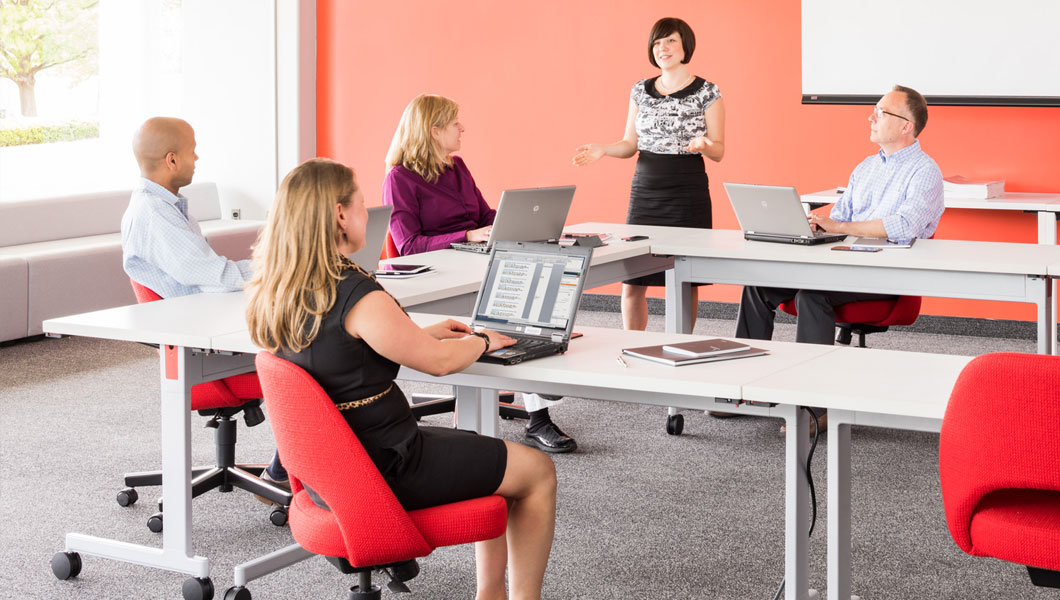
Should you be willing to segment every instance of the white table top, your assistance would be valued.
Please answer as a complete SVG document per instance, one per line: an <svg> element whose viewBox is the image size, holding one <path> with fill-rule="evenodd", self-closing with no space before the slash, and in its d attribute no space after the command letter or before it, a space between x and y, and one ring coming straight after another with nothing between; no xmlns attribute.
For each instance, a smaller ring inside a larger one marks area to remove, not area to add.
<svg viewBox="0 0 1060 600"><path fill-rule="evenodd" d="M743 387L744 398L753 400L905 416L941 419L954 384L960 372L973 357L858 348L836 348L835 352L813 359L794 369L773 372Z"/></svg>
<svg viewBox="0 0 1060 600"><path fill-rule="evenodd" d="M214 336L246 330L243 291L221 294L202 294L180 297L157 302L125 306L46 320L43 325L44 331L55 334L72 335L148 343L177 345L194 348L211 349Z"/></svg>
<svg viewBox="0 0 1060 600"><path fill-rule="evenodd" d="M920 239L909 249L887 249L875 253L835 252L830 250L831 246L849 243L851 239L846 242L808 246L744 240L741 230L702 230L683 228L675 229L667 240L654 242L651 247L652 252L665 255L804 263L827 265L845 265L957 271L1046 275L1048 264L1060 264L1060 247L1045 245L976 241Z"/></svg>
<svg viewBox="0 0 1060 600"><path fill-rule="evenodd" d="M626 331L617 329L575 326L583 337L572 340L567 354L537 359L513 366L484 363L474 363L461 373L462 377L481 384L498 378L507 380L507 389L549 392L541 389L542 385L566 389L620 389L643 393L643 402L652 403L653 396L674 395L741 398L741 388L745 383L761 378L762 373L787 370L835 351L833 346L812 345L752 340L746 342L771 351L766 356L674 367L626 356L627 367L623 367L616 359L622 348L644 346L703 338L699 336L657 332ZM253 353L259 350L250 340L247 331L215 337L213 341L215 350ZM448 317L433 314L409 313L418 324L425 325L443 320ZM427 377L403 367L397 379L423 379ZM666 405L666 399L660 396L656 403Z"/></svg>
<svg viewBox="0 0 1060 600"><path fill-rule="evenodd" d="M164 343L204 349L224 349L213 345L213 338L230 333L246 331L243 292L234 292L226 294L200 294L138 305L133 305L46 320L43 325L44 331L55 334L72 335L160 344ZM380 280L385 289L407 308L457 296L477 293L488 262L488 255L447 249L384 261L432 265L434 272L406 279ZM605 246L594 249L592 265L600 265L649 253L649 241L631 242L620 241L617 236ZM650 235L666 229L623 225L618 228L623 236L648 231ZM605 226L601 223L572 226L589 228L580 231L607 231L618 226Z"/></svg>
<svg viewBox="0 0 1060 600"><path fill-rule="evenodd" d="M944 195L944 204L946 208L961 208L999 210L1009 210L1043 212L1060 212L1060 194L1052 193L1037 193L1005 192L1002 197L987 199L954 197L950 195ZM806 203L834 203L840 196L836 187L832 189L801 195L801 200Z"/></svg>

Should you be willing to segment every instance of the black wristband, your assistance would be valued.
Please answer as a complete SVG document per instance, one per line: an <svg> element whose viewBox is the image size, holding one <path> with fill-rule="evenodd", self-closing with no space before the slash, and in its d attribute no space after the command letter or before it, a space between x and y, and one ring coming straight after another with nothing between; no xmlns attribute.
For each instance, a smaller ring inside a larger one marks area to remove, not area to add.
<svg viewBox="0 0 1060 600"><path fill-rule="evenodd" d="M474 331L470 334L481 338L485 343L485 348L481 354L485 354L489 349L490 345L490 340L488 335L484 333Z"/></svg>

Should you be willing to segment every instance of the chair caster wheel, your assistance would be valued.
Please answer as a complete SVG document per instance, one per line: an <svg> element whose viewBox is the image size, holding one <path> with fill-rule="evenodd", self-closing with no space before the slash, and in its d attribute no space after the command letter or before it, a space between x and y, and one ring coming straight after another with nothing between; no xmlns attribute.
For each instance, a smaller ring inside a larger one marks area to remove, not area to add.
<svg viewBox="0 0 1060 600"><path fill-rule="evenodd" d="M214 593L214 588L211 578L189 578L185 580L182 586L182 594L184 600L212 600Z"/></svg>
<svg viewBox="0 0 1060 600"><path fill-rule="evenodd" d="M222 600L251 600L251 594L244 586L234 586L227 589L225 592Z"/></svg>
<svg viewBox="0 0 1060 600"><path fill-rule="evenodd" d="M277 507L272 510L269 516L269 519L272 524L276 526L282 526L287 524L288 520L288 514L286 509L282 507Z"/></svg>
<svg viewBox="0 0 1060 600"><path fill-rule="evenodd" d="M666 431L668 435L679 436L683 431L684 422L683 415L679 414L668 416L666 422Z"/></svg>
<svg viewBox="0 0 1060 600"><path fill-rule="evenodd" d="M131 506L137 502L138 498L138 492L133 488L127 488L118 492L116 499L118 504L123 507Z"/></svg>
<svg viewBox="0 0 1060 600"><path fill-rule="evenodd" d="M160 512L152 515L148 520L147 525L150 531L156 533L160 533L163 529L163 514Z"/></svg>
<svg viewBox="0 0 1060 600"><path fill-rule="evenodd" d="M82 568L82 563L80 555L75 552L58 552L51 558L51 570L58 580L66 580L77 576L80 572Z"/></svg>

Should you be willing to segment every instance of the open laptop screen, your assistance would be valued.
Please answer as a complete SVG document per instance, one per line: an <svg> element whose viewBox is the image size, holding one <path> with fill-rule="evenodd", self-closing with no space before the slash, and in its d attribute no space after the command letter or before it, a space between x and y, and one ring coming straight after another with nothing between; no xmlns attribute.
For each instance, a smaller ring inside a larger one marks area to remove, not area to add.
<svg viewBox="0 0 1060 600"><path fill-rule="evenodd" d="M575 251L553 245L502 243L492 253L488 274L480 291L475 312L475 324L502 331L549 337L556 333L569 335L577 309L589 263L590 252Z"/></svg>

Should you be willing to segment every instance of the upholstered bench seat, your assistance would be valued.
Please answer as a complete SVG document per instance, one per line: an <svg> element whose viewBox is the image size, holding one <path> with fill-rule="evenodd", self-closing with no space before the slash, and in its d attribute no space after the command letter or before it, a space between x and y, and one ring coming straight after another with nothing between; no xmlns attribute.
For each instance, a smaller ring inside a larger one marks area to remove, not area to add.
<svg viewBox="0 0 1060 600"><path fill-rule="evenodd" d="M41 324L45 319L136 303L121 263L120 223L132 191L127 190L40 200L0 203L0 342L44 333ZM208 241L218 254L237 260L249 257L251 248L263 223L259 221L222 219L217 187L214 183L198 183L180 190L189 200L189 212L197 218Z"/></svg>

